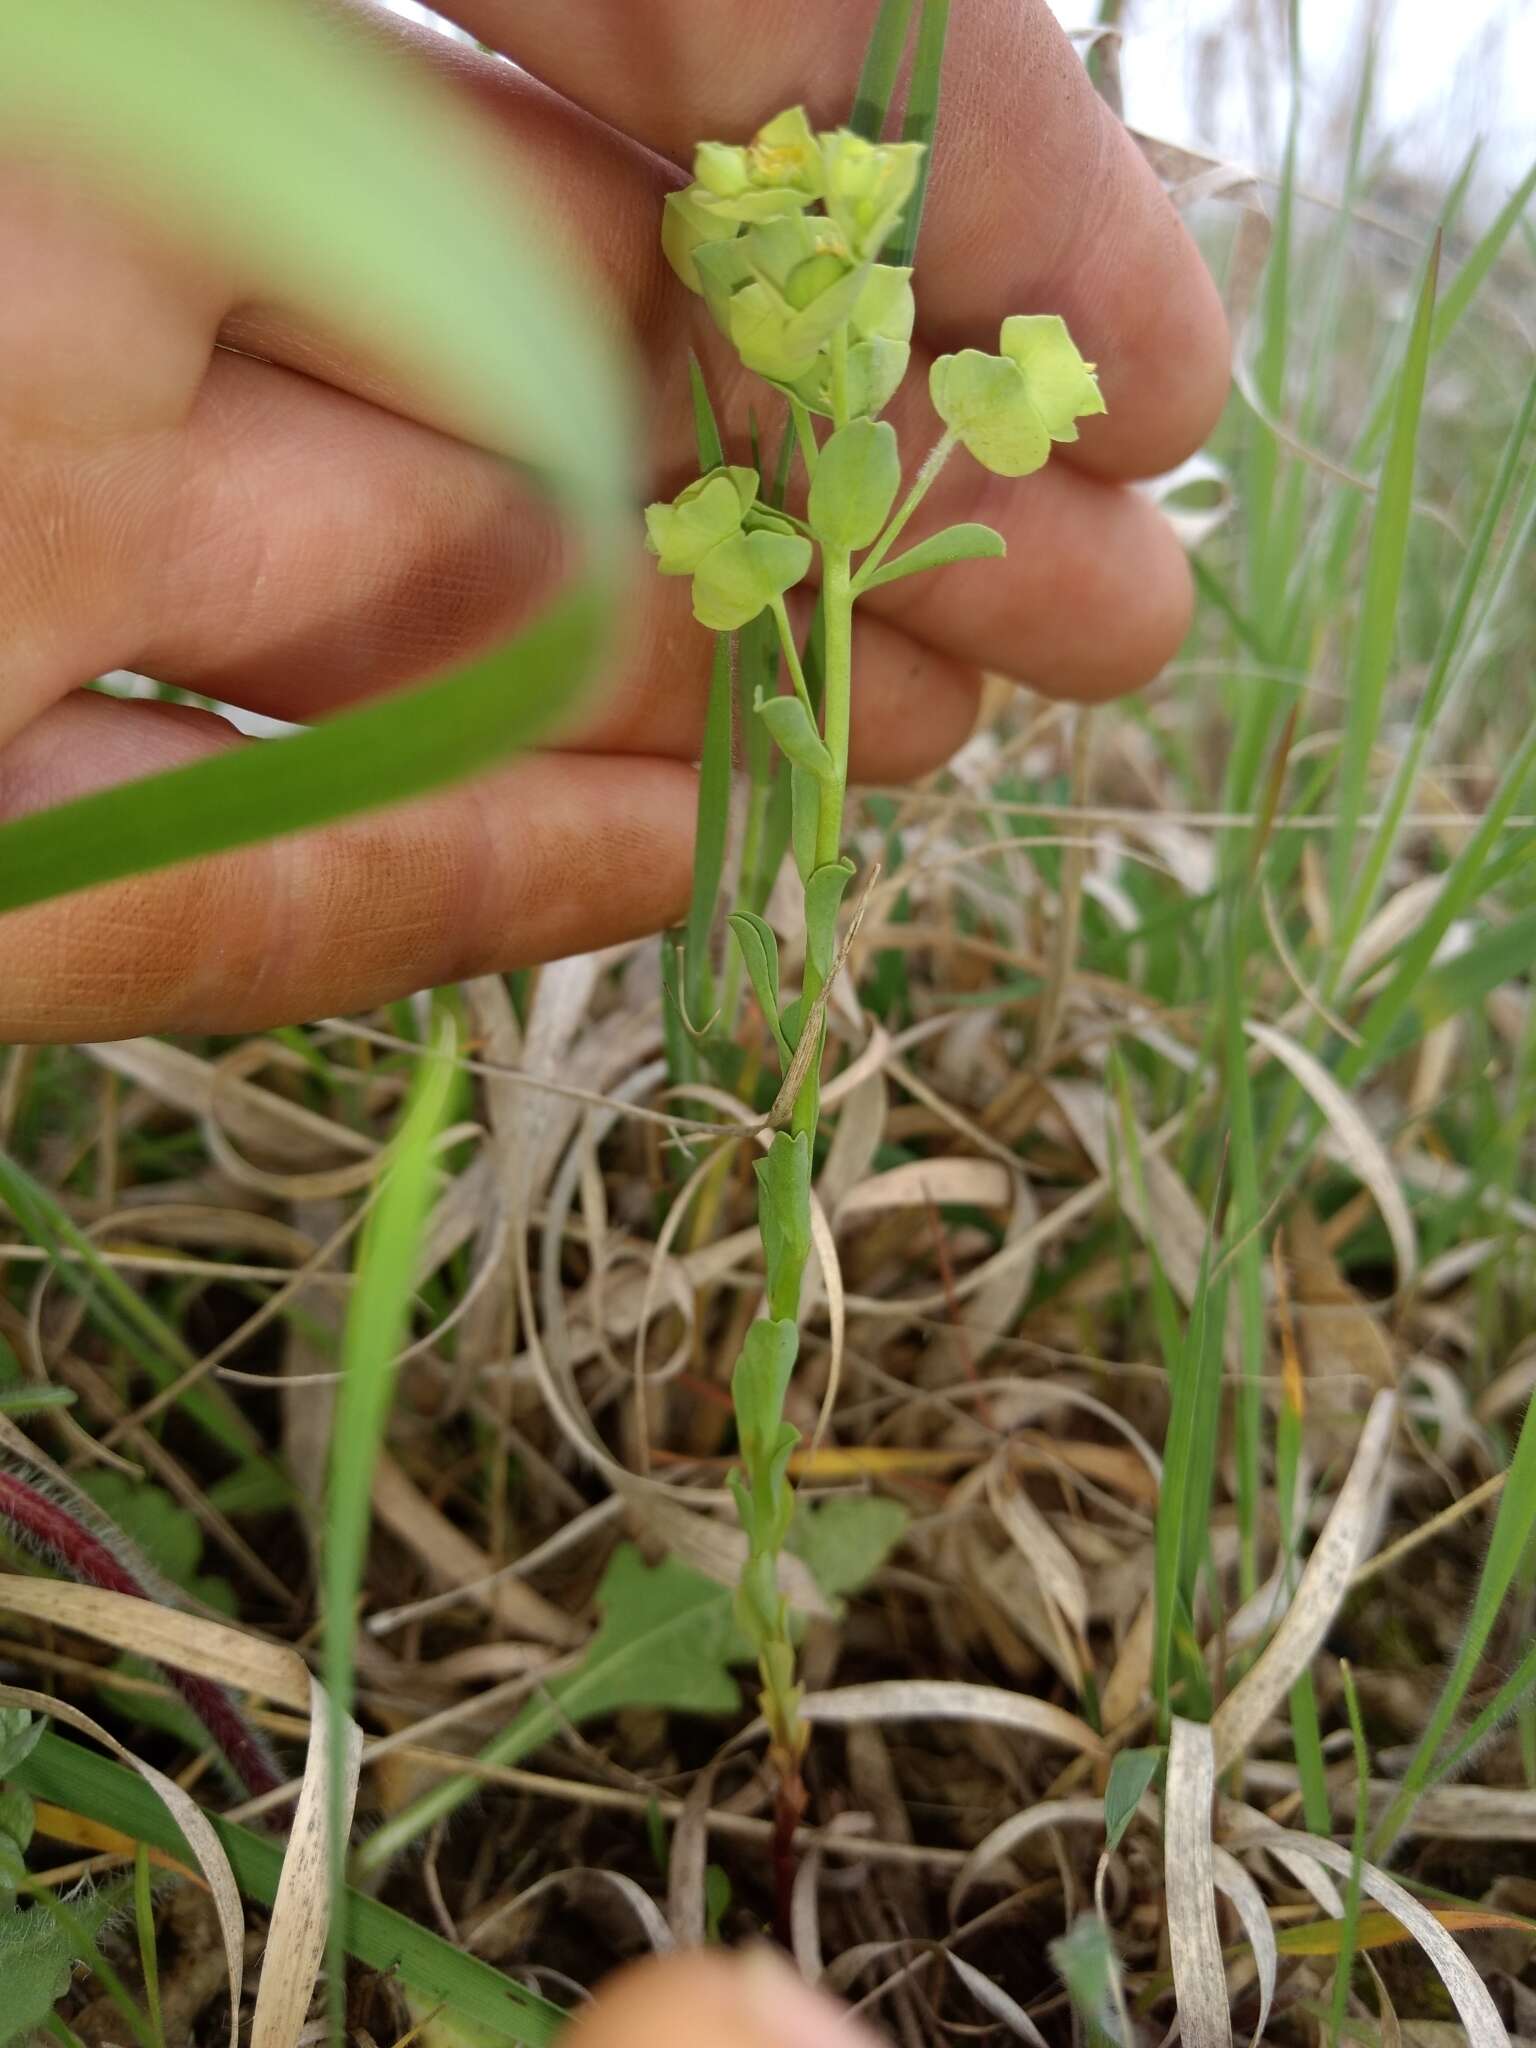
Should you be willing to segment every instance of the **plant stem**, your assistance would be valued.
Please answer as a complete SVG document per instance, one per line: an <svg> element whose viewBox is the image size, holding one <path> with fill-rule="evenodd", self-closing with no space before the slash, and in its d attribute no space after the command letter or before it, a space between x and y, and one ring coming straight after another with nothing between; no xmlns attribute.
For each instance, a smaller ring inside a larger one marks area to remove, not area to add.
<svg viewBox="0 0 1536 2048"><path fill-rule="evenodd" d="M814 477L819 450L809 410L801 400L791 397L789 402L794 431L808 482Z"/></svg>
<svg viewBox="0 0 1536 2048"><path fill-rule="evenodd" d="M834 763L835 782L823 787L816 847L817 865L825 865L839 859L844 795L847 779L851 706L851 633L853 594L848 550L826 547L823 551L823 576L825 632L823 736Z"/></svg>
<svg viewBox="0 0 1536 2048"><path fill-rule="evenodd" d="M814 720L815 712L796 644L783 595L774 598L772 607L788 672L796 694Z"/></svg>
<svg viewBox="0 0 1536 2048"><path fill-rule="evenodd" d="M943 468L957 441L953 431L946 430L925 458L909 491L884 531L866 555L853 582L852 593L855 600L867 586L869 578L880 566L889 550L909 522Z"/></svg>

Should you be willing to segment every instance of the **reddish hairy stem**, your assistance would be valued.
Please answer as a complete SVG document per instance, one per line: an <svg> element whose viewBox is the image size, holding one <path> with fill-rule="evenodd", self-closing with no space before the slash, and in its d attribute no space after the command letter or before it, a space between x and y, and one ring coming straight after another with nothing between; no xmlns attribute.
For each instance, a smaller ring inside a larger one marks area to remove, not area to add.
<svg viewBox="0 0 1536 2048"><path fill-rule="evenodd" d="M775 1933L780 1944L787 1950L793 1950L792 1904L797 1864L795 1838L808 1804L808 1793L797 1765L782 1759L777 1779L772 1854L775 1897Z"/></svg>
<svg viewBox="0 0 1536 2048"><path fill-rule="evenodd" d="M0 1469L0 1513L36 1547L48 1553L71 1577L101 1589L147 1601L154 1598L104 1540L57 1502L12 1473ZM163 1664L168 1679L220 1749L237 1778L253 1797L272 1791L283 1782L262 1741L245 1720L229 1693L214 1681Z"/></svg>

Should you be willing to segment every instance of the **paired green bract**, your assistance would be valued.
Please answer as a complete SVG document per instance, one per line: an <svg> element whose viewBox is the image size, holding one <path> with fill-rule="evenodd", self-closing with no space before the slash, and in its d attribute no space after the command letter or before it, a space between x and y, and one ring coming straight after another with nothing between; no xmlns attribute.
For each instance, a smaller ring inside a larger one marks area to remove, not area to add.
<svg viewBox="0 0 1536 2048"><path fill-rule="evenodd" d="M930 393L939 416L979 463L998 474L1017 477L1039 470L1048 459L1052 442L1077 441L1076 419L1106 411L1092 365L1085 362L1073 343L1063 320L1057 315L1015 315L1003 321L998 356L970 349L936 359L930 374Z"/></svg>

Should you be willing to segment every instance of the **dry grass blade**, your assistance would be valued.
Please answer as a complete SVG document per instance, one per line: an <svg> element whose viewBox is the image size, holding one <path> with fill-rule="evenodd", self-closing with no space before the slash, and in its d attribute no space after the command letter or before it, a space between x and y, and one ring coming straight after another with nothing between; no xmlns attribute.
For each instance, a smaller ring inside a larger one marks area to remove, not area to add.
<svg viewBox="0 0 1536 2048"><path fill-rule="evenodd" d="M1244 1755L1313 1658L1347 1594L1354 1573L1364 1557L1375 1518L1378 1482L1392 1444L1397 1415L1396 1396L1385 1390L1376 1396L1368 1413L1351 1468L1305 1568L1293 1598L1268 1647L1215 1712L1210 1728L1218 1769L1223 1771Z"/></svg>
<svg viewBox="0 0 1536 2048"><path fill-rule="evenodd" d="M1360 1866L1361 1888L1406 1928L1432 1965L1450 1997L1465 2032L1467 2048L1510 2048L1510 2039L1488 1989L1464 1953L1428 1909L1379 1867L1367 1861ZM1277 1838L1343 1876L1350 1874L1352 1858L1349 1847L1319 1837L1266 1825L1232 1840L1228 1845L1234 1853L1253 1848L1274 1849Z"/></svg>
<svg viewBox="0 0 1536 2048"><path fill-rule="evenodd" d="M1332 1130L1342 1159L1373 1195L1394 1248L1400 1289L1411 1285L1418 1269L1417 1241L1411 1214L1386 1149L1347 1093L1322 1063L1293 1038L1269 1025L1250 1019L1245 1027L1249 1035L1284 1064L1308 1092Z"/></svg>
<svg viewBox="0 0 1536 2048"><path fill-rule="evenodd" d="M324 1822L331 1796L324 1696L297 1653L219 1622L113 1592L54 1581L0 1577L0 1607L75 1630L116 1647L312 1714L306 1765L271 1923L251 2035L252 2048L295 2048L310 2004L327 1934L330 1905ZM167 1802L206 1870L205 1841L228 1876L229 1897L219 1902L221 1923L238 1959L241 1918L232 1875L211 1829L191 1801L173 1787L178 1803ZM354 1801L361 1754L361 1731L348 1719L346 1812ZM109 1745L161 1789L159 1778L82 1716L73 1722ZM232 1897L233 1919L225 1916Z"/></svg>
<svg viewBox="0 0 1536 2048"><path fill-rule="evenodd" d="M311 1678L311 1723L306 1765L270 1921L250 2039L250 2048L298 2048L324 1956L329 1932L331 1897L327 1827L333 1801L327 1698L318 1681ZM356 1800L362 1749L362 1733L349 1716L344 1730L342 1807L349 1822Z"/></svg>
<svg viewBox="0 0 1536 2048"><path fill-rule="evenodd" d="M154 1789L178 1825L209 1886L219 1924L229 1980L230 2002L230 2048L238 2048L244 1959L244 1920L238 1888L227 1856L205 1815L176 1782L135 1756L88 1715L64 1703L24 1688L0 1686L0 1706L21 1707L64 1723L95 1740L139 1774Z"/></svg>
<svg viewBox="0 0 1536 2048"><path fill-rule="evenodd" d="M1274 1928L1257 1883L1235 1857L1218 1846L1214 1851L1214 1878L1217 1889L1233 1903L1254 1957L1260 1984L1260 2011L1251 2037L1250 2048L1258 2048L1264 2037L1277 1985L1279 1955Z"/></svg>
<svg viewBox="0 0 1536 2048"><path fill-rule="evenodd" d="M1083 1720L1048 1702L988 1685L958 1681L916 1679L875 1681L807 1695L801 1710L810 1723L843 1725L862 1720L972 1720L1025 1733L1097 1758L1106 1754L1102 1740Z"/></svg>
<svg viewBox="0 0 1536 2048"><path fill-rule="evenodd" d="M1027 2012L1005 1991L983 1972L947 1947L944 1954L952 1969L983 2009L1003 2024L1014 2037L1031 2044L1031 2048L1048 2048L1045 2038Z"/></svg>
<svg viewBox="0 0 1536 2048"><path fill-rule="evenodd" d="M951 1918L957 1920L967 1894L985 1873L1035 1835L1055 1827L1073 1825L1103 1827L1104 1809L1101 1798L1086 1798L1040 1801L999 1824L970 1852L954 1879L947 1899Z"/></svg>
<svg viewBox="0 0 1536 2048"><path fill-rule="evenodd" d="M1210 1728L1175 1716L1171 1728L1164 1808L1166 1918L1180 2032L1185 2048L1232 2048L1231 2016L1215 1904L1216 1884L1211 1812L1217 1771Z"/></svg>
<svg viewBox="0 0 1536 2048"><path fill-rule="evenodd" d="M899 1207L956 1204L988 1208L1008 1207L1014 1197L1017 1176L998 1162L960 1157L939 1157L908 1162L862 1180L840 1198L833 1216L838 1228L851 1219Z"/></svg>
<svg viewBox="0 0 1536 2048"><path fill-rule="evenodd" d="M1089 1613L1089 1592L1081 1565L1026 1490L1013 1478L1006 1452L998 1454L986 1467L985 1483L989 1505L1019 1557L1037 1581L1046 1602L1065 1663L1080 1692L1087 1662L1086 1641Z"/></svg>

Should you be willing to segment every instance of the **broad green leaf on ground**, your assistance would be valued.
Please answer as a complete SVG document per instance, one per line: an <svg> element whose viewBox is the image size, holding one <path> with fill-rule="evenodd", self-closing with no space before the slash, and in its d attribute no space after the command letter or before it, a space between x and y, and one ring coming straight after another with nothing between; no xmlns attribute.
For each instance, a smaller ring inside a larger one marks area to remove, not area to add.
<svg viewBox="0 0 1536 2048"><path fill-rule="evenodd" d="M867 1586L900 1540L910 1517L900 1503L875 1495L850 1495L800 1506L787 1545L807 1566L827 1599L837 1602Z"/></svg>
<svg viewBox="0 0 1536 2048"><path fill-rule="evenodd" d="M513 1766L569 1724L582 1724L625 1707L640 1705L722 1715L740 1706L740 1692L730 1667L750 1661L752 1652L733 1621L733 1592L670 1558L650 1567L632 1545L616 1550L597 1594L603 1618L578 1664L557 1678L478 1754L481 1763ZM393 1857L479 1792L480 1779L465 1773L443 1780L386 1822L358 1850L353 1865L361 1875L382 1869Z"/></svg>

